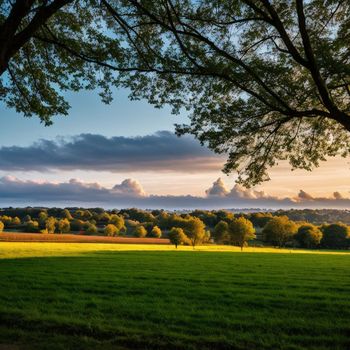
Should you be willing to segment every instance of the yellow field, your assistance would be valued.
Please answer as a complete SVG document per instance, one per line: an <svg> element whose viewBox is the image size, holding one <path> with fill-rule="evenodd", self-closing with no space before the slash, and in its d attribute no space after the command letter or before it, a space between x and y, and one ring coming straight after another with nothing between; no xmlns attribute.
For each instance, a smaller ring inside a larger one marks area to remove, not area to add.
<svg viewBox="0 0 350 350"><path fill-rule="evenodd" d="M169 245L137 244L112 244L90 243L58 243L36 242L0 242L0 259L14 258L31 257L60 256L75 256L93 252L120 251L176 251L175 246ZM293 249L285 249L262 247L245 247L242 253L268 253L291 254L326 254L339 255L350 254L350 252L344 251L311 250ZM194 252L241 252L239 247L219 245L207 245L205 246L196 246ZM193 251L193 248L189 246L180 246L177 251Z"/></svg>

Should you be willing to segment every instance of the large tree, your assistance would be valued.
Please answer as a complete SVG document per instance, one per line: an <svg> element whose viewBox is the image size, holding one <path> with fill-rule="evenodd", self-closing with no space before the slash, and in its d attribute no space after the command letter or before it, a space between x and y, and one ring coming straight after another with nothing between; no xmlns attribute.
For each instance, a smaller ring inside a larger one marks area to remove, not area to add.
<svg viewBox="0 0 350 350"><path fill-rule="evenodd" d="M268 179L267 169L281 160L288 160L294 168L311 169L327 157L339 154L346 156L349 152L350 104L350 2L345 0L264 0L206 1L177 0L25 1L2 1L0 17L1 33L0 71L5 76L0 87L1 99L27 115L37 114L48 124L53 114L67 114L68 106L57 90L101 87L106 103L110 100L109 86L113 85L131 88L131 99L144 98L156 106L171 104L176 114L182 107L190 112L191 124L177 127L178 134L191 133L216 152L229 155L224 171L238 171L240 181L247 185L255 184Z"/></svg>

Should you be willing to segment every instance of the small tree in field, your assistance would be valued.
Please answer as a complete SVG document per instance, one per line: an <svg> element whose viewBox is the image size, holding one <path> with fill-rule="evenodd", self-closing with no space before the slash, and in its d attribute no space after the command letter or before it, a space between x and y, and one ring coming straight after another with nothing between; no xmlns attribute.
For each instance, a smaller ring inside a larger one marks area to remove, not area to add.
<svg viewBox="0 0 350 350"><path fill-rule="evenodd" d="M323 235L319 228L314 225L310 224L307 224L300 226L296 235L295 234L295 239L297 240L301 247L309 248L313 248L319 246Z"/></svg>
<svg viewBox="0 0 350 350"><path fill-rule="evenodd" d="M230 238L231 243L235 245L237 245L243 250L244 245L250 240L254 239L256 237L255 232L255 230L251 221L243 217L238 217L240 218L235 218L230 222L228 226L228 230Z"/></svg>
<svg viewBox="0 0 350 350"><path fill-rule="evenodd" d="M161 230L158 226L154 226L151 231L149 235L150 237L159 238L162 236L162 232Z"/></svg>
<svg viewBox="0 0 350 350"><path fill-rule="evenodd" d="M187 219L184 225L184 230L193 248L197 245L201 244L205 238L206 236L205 225L199 218L195 217L189 217L191 218Z"/></svg>
<svg viewBox="0 0 350 350"><path fill-rule="evenodd" d="M185 243L188 242L188 238L184 232L182 228L174 227L169 231L168 237L171 243L175 245L176 248L180 245Z"/></svg>
<svg viewBox="0 0 350 350"><path fill-rule="evenodd" d="M104 232L107 236L113 236L117 235L118 231L118 230L116 226L112 224L109 224L105 227Z"/></svg>
<svg viewBox="0 0 350 350"><path fill-rule="evenodd" d="M69 233L70 231L70 223L68 219L66 218L59 220L57 224L57 228L59 233Z"/></svg>
<svg viewBox="0 0 350 350"><path fill-rule="evenodd" d="M4 227L4 223L0 221L0 232L3 232Z"/></svg>
<svg viewBox="0 0 350 350"><path fill-rule="evenodd" d="M141 238L146 237L147 233L147 230L141 225L140 225L136 227L134 231L134 236L137 237Z"/></svg>
<svg viewBox="0 0 350 350"><path fill-rule="evenodd" d="M55 232L56 224L56 220L55 218L51 216L52 217L47 218L46 223L45 221L45 226L48 234L49 233L51 234Z"/></svg>

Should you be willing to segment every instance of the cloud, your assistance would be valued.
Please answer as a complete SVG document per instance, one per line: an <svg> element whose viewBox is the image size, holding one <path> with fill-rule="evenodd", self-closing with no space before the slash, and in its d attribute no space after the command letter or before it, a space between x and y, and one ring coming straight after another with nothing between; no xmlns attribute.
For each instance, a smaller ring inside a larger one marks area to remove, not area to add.
<svg viewBox="0 0 350 350"><path fill-rule="evenodd" d="M131 179L126 179L120 184L118 184L113 187L112 192L119 195L130 197L142 197L146 196L146 194L140 183L138 181Z"/></svg>
<svg viewBox="0 0 350 350"><path fill-rule="evenodd" d="M82 134L69 138L58 138L54 140L48 140L42 139L26 147L13 146L0 148L0 170L11 171L39 171L62 170L102 170L114 172L139 171L167 171L200 172L221 169L224 160L216 155L190 136L177 137L173 133L166 131L160 131L155 134L137 137L125 137L119 136L108 138L102 135L90 134Z"/></svg>
<svg viewBox="0 0 350 350"><path fill-rule="evenodd" d="M329 198L318 198L310 195L298 197L298 201L293 198L280 198L268 195L261 191L247 190L238 185L234 186L232 190L228 191L222 180L217 180L206 192L206 196L167 196L147 195L138 181L130 179L125 180L111 188L107 188L97 183L86 183L76 179L72 179L67 182L61 182L57 183L45 181L25 181L12 176L0 177L0 206L26 206L30 205L43 206L83 206L88 207L101 206L107 208L137 207L142 208L187 209L253 208L281 209L294 208L350 208L350 199L333 195ZM311 201L309 196L313 197Z"/></svg>
<svg viewBox="0 0 350 350"><path fill-rule="evenodd" d="M229 192L226 188L221 178L218 178L213 184L210 188L205 191L206 195L210 197L211 196L215 196L222 197L226 196Z"/></svg>
<svg viewBox="0 0 350 350"><path fill-rule="evenodd" d="M314 200L313 196L306 192L302 190L300 190L298 194L298 198L302 200Z"/></svg>
<svg viewBox="0 0 350 350"><path fill-rule="evenodd" d="M337 191L333 193L334 198L340 200L340 199L344 199L344 198L340 192Z"/></svg>

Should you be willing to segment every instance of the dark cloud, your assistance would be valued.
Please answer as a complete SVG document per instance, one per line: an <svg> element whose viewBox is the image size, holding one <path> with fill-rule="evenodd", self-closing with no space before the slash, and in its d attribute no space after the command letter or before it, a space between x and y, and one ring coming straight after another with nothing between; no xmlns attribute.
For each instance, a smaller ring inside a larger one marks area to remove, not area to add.
<svg viewBox="0 0 350 350"><path fill-rule="evenodd" d="M222 181L217 180L207 192L207 196L203 197L189 196L163 196L147 195L140 184L136 180L128 179L110 189L104 187L97 183L85 183L75 179L60 183L46 182L24 181L15 177L7 176L0 179L0 206L20 206L35 205L58 206L84 206L88 207L99 206L110 208L135 207L146 208L185 209L203 208L208 209L231 208L269 208L273 209L284 208L350 208L350 198L322 198L312 197L313 200L300 198L300 197L283 199L267 195L263 192L245 189L237 185L229 192Z"/></svg>
<svg viewBox="0 0 350 350"><path fill-rule="evenodd" d="M160 131L152 135L137 137L114 137L108 138L101 135L83 134L69 138L58 138L54 140L41 140L27 147L12 146L0 148L0 170L13 171L24 171L73 170L102 170L114 172L137 171L168 171L199 172L205 170L217 170L221 168L223 160L189 136L179 137L168 131Z"/></svg>

